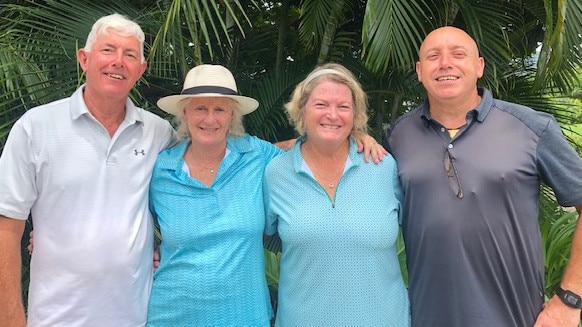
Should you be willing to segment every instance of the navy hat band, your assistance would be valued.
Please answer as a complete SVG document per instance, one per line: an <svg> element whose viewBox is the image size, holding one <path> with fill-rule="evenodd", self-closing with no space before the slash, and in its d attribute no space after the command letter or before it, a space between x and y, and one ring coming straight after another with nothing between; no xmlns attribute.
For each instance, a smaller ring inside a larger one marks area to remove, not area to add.
<svg viewBox="0 0 582 327"><path fill-rule="evenodd" d="M193 95L207 93L216 93L226 95L240 95L235 91L229 88L217 86L195 86L197 87L193 87L186 89L185 89L180 93L183 95Z"/></svg>

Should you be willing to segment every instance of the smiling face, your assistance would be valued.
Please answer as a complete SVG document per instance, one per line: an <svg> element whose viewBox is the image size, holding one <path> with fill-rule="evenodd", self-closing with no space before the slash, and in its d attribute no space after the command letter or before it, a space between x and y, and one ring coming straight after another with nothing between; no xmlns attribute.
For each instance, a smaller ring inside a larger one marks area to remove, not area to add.
<svg viewBox="0 0 582 327"><path fill-rule="evenodd" d="M479 57L477 45L469 35L460 29L452 27L442 27L428 34L420 47L419 60L416 65L416 70L419 80L427 91L430 102L439 101L460 100L477 94L477 80L483 76L484 64L483 58Z"/></svg>
<svg viewBox="0 0 582 327"><path fill-rule="evenodd" d="M98 35L90 50L82 49L78 50L78 60L82 68L86 75L86 85L85 92L95 98L114 99L125 101L130 91L144 72L147 66L146 62L141 61L141 49L139 40L134 36L121 36L112 29L106 34Z"/></svg>
<svg viewBox="0 0 582 327"><path fill-rule="evenodd" d="M345 84L327 80L323 80L314 88L305 106L305 132L310 142L328 143L341 144L347 140L354 126L354 110L352 93L349 87Z"/></svg>
<svg viewBox="0 0 582 327"><path fill-rule="evenodd" d="M191 98L183 110L184 117L191 135L192 144L210 147L215 146L221 146L225 144L228 131L234 116L233 102L230 98L214 97L202 97L200 98Z"/></svg>

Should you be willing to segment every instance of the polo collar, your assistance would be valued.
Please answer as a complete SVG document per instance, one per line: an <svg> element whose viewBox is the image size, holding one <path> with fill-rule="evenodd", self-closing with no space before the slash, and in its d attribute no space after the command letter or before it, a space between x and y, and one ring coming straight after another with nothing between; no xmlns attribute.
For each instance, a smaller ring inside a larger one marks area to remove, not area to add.
<svg viewBox="0 0 582 327"><path fill-rule="evenodd" d="M297 139L292 149L293 159L293 163L295 171L299 173L302 169L304 160L300 148L301 144L305 142L307 136L303 135L298 138ZM359 155L358 154L356 141L350 136L350 142L348 156L348 160L344 171L346 171L350 168L358 165L363 162L363 156Z"/></svg>
<svg viewBox="0 0 582 327"><path fill-rule="evenodd" d="M468 112L467 115L473 115L476 120L480 122L483 122L490 111L494 100L490 92L486 88L482 87L478 87L477 90L482 99L478 106L474 109ZM428 127L429 123L432 119L429 110L428 96L424 101L420 108L420 113L423 120Z"/></svg>
<svg viewBox="0 0 582 327"><path fill-rule="evenodd" d="M71 119L76 120L84 115L91 115L85 102L83 98L83 91L86 85L83 84L71 95L70 100L70 105ZM131 100L132 99L127 98L125 107L126 109L126 114L124 120L132 124L136 122L143 122L142 114Z"/></svg>

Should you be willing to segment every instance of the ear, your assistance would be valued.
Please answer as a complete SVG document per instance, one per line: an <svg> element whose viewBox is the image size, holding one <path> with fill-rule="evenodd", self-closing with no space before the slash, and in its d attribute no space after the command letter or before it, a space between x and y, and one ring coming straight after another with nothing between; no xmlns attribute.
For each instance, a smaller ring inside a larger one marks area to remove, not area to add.
<svg viewBox="0 0 582 327"><path fill-rule="evenodd" d="M141 67L140 68L141 72L140 73L140 78L146 70L147 68L147 61L145 61L141 63Z"/></svg>
<svg viewBox="0 0 582 327"><path fill-rule="evenodd" d="M477 68L476 72L477 74L477 78L481 78L483 76L484 72L484 65L485 67L484 59L483 57L479 57L477 63Z"/></svg>
<svg viewBox="0 0 582 327"><path fill-rule="evenodd" d="M88 55L84 48L82 48L77 51L77 59L84 73L85 72L88 65L87 63L88 59Z"/></svg>
<svg viewBox="0 0 582 327"><path fill-rule="evenodd" d="M416 68L417 77L419 82L422 82L422 78L421 69L420 65L421 65L420 61L417 61L416 63L415 70Z"/></svg>

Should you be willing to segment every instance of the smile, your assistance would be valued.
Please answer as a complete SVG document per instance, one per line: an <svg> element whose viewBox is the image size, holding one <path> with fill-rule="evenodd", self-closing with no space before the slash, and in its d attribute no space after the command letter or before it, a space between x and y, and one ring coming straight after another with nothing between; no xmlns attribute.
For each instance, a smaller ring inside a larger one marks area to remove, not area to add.
<svg viewBox="0 0 582 327"><path fill-rule="evenodd" d="M442 77L437 78L437 81L447 81L456 80L459 78L455 76L444 76Z"/></svg>
<svg viewBox="0 0 582 327"><path fill-rule="evenodd" d="M215 132L219 130L219 128L202 128L202 127L199 129L205 132Z"/></svg>
<svg viewBox="0 0 582 327"><path fill-rule="evenodd" d="M126 78L122 75L118 74L105 74L109 77L120 80L124 80Z"/></svg>

